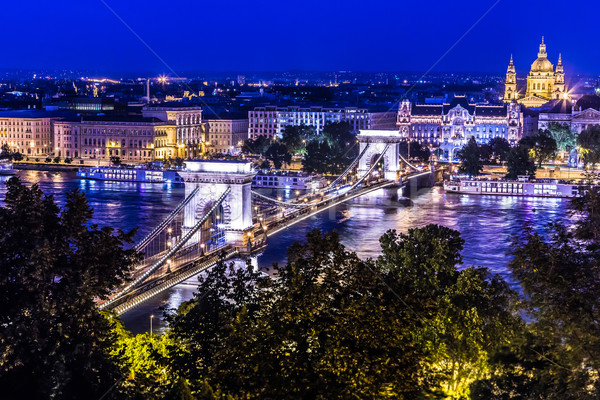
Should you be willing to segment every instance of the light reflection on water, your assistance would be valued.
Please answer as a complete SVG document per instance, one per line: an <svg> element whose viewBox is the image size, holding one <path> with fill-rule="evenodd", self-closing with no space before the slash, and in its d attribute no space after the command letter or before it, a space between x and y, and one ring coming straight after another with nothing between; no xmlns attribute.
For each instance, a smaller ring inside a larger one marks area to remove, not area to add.
<svg viewBox="0 0 600 400"><path fill-rule="evenodd" d="M389 229L395 229L401 232L432 223L446 226L459 231L466 242L463 251L464 265L486 266L515 285L507 270L509 248L512 236L521 234L527 224L539 232L546 224L555 220L566 221L568 200L543 198L531 198L445 194L440 187L422 191L414 200L414 206L391 205L381 190L360 201L342 205L300 222L293 227L270 237L267 249L257 258L260 268L266 268L275 263L285 263L287 248L295 241L303 240L307 232L315 228L328 231L336 229L343 243L362 257L376 257L380 254L379 237ZM75 173L24 171L18 174L28 184L37 182L45 193L54 195L60 203L64 203L64 195L69 190L78 188L85 192L91 205L95 211L93 221L101 226L109 225L126 231L138 227L137 238L143 237L183 199L184 188L178 185L89 181L76 179ZM154 329L164 329L159 307L164 306L175 308L182 302L191 298L195 289L195 278L165 292L136 309L125 314L122 318L128 328L135 332L143 332L149 330L149 315L154 314ZM0 184L0 198L4 198L5 186ZM5 181L7 177L1 177L0 181Z"/></svg>

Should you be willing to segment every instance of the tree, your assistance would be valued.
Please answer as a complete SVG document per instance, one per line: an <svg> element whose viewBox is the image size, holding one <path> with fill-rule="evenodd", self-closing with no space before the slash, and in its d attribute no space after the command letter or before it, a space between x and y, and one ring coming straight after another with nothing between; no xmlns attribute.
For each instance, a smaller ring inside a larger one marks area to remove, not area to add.
<svg viewBox="0 0 600 400"><path fill-rule="evenodd" d="M289 125L285 126L282 135L281 143L285 145L292 154L300 154L305 151L306 143L311 140L316 136L316 131L314 127L302 124L300 125Z"/></svg>
<svg viewBox="0 0 600 400"><path fill-rule="evenodd" d="M399 145L399 150L400 154L404 156L408 154L408 159L415 159L421 162L429 162L431 152L427 147L416 141L410 141L410 147L407 141L402 141ZM410 149L410 155L409 152L409 147Z"/></svg>
<svg viewBox="0 0 600 400"><path fill-rule="evenodd" d="M577 135L572 132L570 128L567 124L550 123L547 130L543 133L553 138L557 145L557 149L560 151L564 151L569 152L576 146L577 142Z"/></svg>
<svg viewBox="0 0 600 400"><path fill-rule="evenodd" d="M261 135L254 139L246 139L242 148L242 152L249 154L253 154L264 155L266 152L271 142L272 141L265 136Z"/></svg>
<svg viewBox="0 0 600 400"><path fill-rule="evenodd" d="M427 373L438 378L444 397L465 398L468 394L471 383L485 376L489 370L488 355L510 342L513 333L520 323L520 317L513 312L516 298L515 294L499 276L490 274L487 269L472 267L459 271L456 266L462 263L461 253L464 241L458 232L442 226L429 225L418 229L411 229L405 234L389 231L380 238L382 254L377 261L382 271L388 271L386 282L407 308L421 317L415 323L413 332L426 340L426 347L434 349L426 367Z"/></svg>
<svg viewBox="0 0 600 400"><path fill-rule="evenodd" d="M65 158L64 161L66 164L71 164L73 160L72 158Z"/></svg>
<svg viewBox="0 0 600 400"><path fill-rule="evenodd" d="M596 166L600 161L600 126L590 126L580 133L577 139L577 143L580 149L580 154L586 167L590 166L592 171L594 171Z"/></svg>
<svg viewBox="0 0 600 400"><path fill-rule="evenodd" d="M181 342L184 350L171 355L171 366L185 376L195 387L202 386L205 377L212 377L212 381L218 384L226 384L221 377L213 375L215 365L221 362L220 355L228 353L227 342L228 338L232 333L232 327L240 312L249 317L258 311L256 285L259 280L259 275L252 271L251 264L244 268L235 268L233 263L226 263L221 260L203 276L199 277L198 291L192 300L181 304L176 313L171 310L165 315L170 327L173 338Z"/></svg>
<svg viewBox="0 0 600 400"><path fill-rule="evenodd" d="M545 162L553 159L556 157L557 147L556 141L551 137L548 131L540 130L537 135L533 136L524 137L520 140L519 145L526 147L529 151L532 157L536 160L538 168Z"/></svg>
<svg viewBox="0 0 600 400"><path fill-rule="evenodd" d="M518 178L518 176L524 175L533 176L535 175L536 167L535 163L531 157L529 149L525 146L521 145L517 145L510 150L507 156L507 168L508 172L505 178L514 180Z"/></svg>
<svg viewBox="0 0 600 400"><path fill-rule="evenodd" d="M50 157L46 157L45 161L46 163L50 163L52 162L52 158Z"/></svg>
<svg viewBox="0 0 600 400"><path fill-rule="evenodd" d="M11 154L10 146L9 148L8 144L5 143L1 146L0 151L0 159L9 159Z"/></svg>
<svg viewBox="0 0 600 400"><path fill-rule="evenodd" d="M56 156L53 160L53 162L57 164L60 163L61 159L59 156Z"/></svg>
<svg viewBox="0 0 600 400"><path fill-rule="evenodd" d="M37 185L27 188L16 178L11 178L7 183L5 206L0 209L0 229L3 233L0 245L0 340L4 347L0 355L0 380L4 398L99 398L120 378L120 372L109 352L115 342L109 320L98 311L94 300L106 298L112 289L123 283L128 277L132 266L139 258L134 249L124 250L124 244L131 243L134 232L126 233L88 224L93 213L84 195L78 190L67 193L64 209L59 209L52 196L44 196Z"/></svg>
<svg viewBox="0 0 600 400"><path fill-rule="evenodd" d="M488 144L490 148L493 157L501 162L507 161L506 160L511 147L509 143L505 138L499 137L495 137L490 140Z"/></svg>
<svg viewBox="0 0 600 400"><path fill-rule="evenodd" d="M291 161L291 155L285 145L275 141L269 147L265 153L265 158L273 162L275 169L280 169L284 163L288 165Z"/></svg>
<svg viewBox="0 0 600 400"><path fill-rule="evenodd" d="M479 147L476 142L475 138L471 137L461 150L459 150L457 154L459 159L462 161L459 167L459 171L466 174L470 176L476 176L480 174L483 168L483 163L481 159L481 155Z"/></svg>
<svg viewBox="0 0 600 400"><path fill-rule="evenodd" d="M110 159L111 164L115 166L117 166L121 165L122 162L120 157L118 156L111 156Z"/></svg>
<svg viewBox="0 0 600 400"><path fill-rule="evenodd" d="M22 161L23 159L23 155L19 152L15 152L11 154L11 159L14 161Z"/></svg>
<svg viewBox="0 0 600 400"><path fill-rule="evenodd" d="M314 140L309 142L306 148L306 151L302 159L303 170L308 173L321 173L321 174L330 172L334 169L332 157L333 151L330 145L326 142L321 142L317 140Z"/></svg>

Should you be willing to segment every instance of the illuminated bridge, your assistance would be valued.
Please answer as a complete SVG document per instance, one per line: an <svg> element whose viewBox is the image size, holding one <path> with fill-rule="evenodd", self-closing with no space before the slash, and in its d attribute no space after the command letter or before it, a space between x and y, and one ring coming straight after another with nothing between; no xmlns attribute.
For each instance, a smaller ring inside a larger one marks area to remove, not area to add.
<svg viewBox="0 0 600 400"><path fill-rule="evenodd" d="M323 189L287 200L271 197L251 190L251 182L255 174L250 163L230 161L187 161L185 170L180 173L185 183L185 199L139 243L134 247L143 257L134 270L132 280L121 287L115 289L109 299L97 302L100 309L110 309L120 315L167 289L182 282L215 265L220 258L228 259L253 254L266 246L268 237L318 213L342 203L383 188L401 189L411 183L415 186L418 180L433 180L435 171L429 169L421 170L412 165L399 154L400 134L395 131L362 131L358 138L360 146L359 155L340 176Z"/></svg>

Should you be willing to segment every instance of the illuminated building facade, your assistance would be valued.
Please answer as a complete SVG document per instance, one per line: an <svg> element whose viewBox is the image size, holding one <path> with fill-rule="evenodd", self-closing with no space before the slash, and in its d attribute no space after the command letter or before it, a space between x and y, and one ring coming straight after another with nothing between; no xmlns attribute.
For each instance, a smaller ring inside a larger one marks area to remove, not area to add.
<svg viewBox="0 0 600 400"><path fill-rule="evenodd" d="M317 106L311 107L282 107L268 106L266 107L258 107L248 113L249 122L248 137L255 138L262 135L269 137L282 134L285 126L294 126L305 125L315 127L316 133L320 135L327 124L338 122L348 122L356 132L362 129L395 129L396 113L392 111L384 112L372 112L366 109L352 108L342 108L336 109Z"/></svg>
<svg viewBox="0 0 600 400"><path fill-rule="evenodd" d="M244 141L248 138L248 129L249 123L247 118L234 119L225 117L224 119L209 119L205 120L206 150L210 153L232 154L240 152Z"/></svg>
<svg viewBox="0 0 600 400"><path fill-rule="evenodd" d="M550 124L558 124L568 126L572 132L578 134L582 131L592 126L600 126L600 97L596 95L584 95L575 104L569 100L554 100L547 103L541 107L539 115L538 126L540 130L548 128Z"/></svg>
<svg viewBox="0 0 600 400"><path fill-rule="evenodd" d="M515 102L499 106L493 106L469 104L466 97L456 96L449 104L437 105L414 105L408 100L403 100L398 109L397 123L401 136L425 145L438 146L442 149L444 159L456 159L456 152L464 146L472 136L479 144L487 144L490 139L497 137L503 138L514 144L523 136L522 115L519 105Z"/></svg>
<svg viewBox="0 0 600 400"><path fill-rule="evenodd" d="M114 119L103 117L88 117L75 121L55 121L54 126L54 155L61 157L77 158L93 160L109 161L112 156L118 157L124 162L146 162L154 160L154 138L156 129L166 124L162 121L154 118L146 118L133 116Z"/></svg>
<svg viewBox="0 0 600 400"><path fill-rule="evenodd" d="M202 108L198 106L190 106L184 103L165 103L156 105L148 105L142 109L142 115L145 117L152 117L171 124L175 126L177 151L176 156L184 158L195 158L200 156L204 151L204 135L202 127Z"/></svg>
<svg viewBox="0 0 600 400"><path fill-rule="evenodd" d="M517 89L516 74L512 56L507 71L505 87L504 102L510 102L515 100L527 107L533 108L537 108L551 100L556 99L565 99L568 97L565 86L565 77L561 54L559 54L556 70L547 57L546 45L542 37L537 59L532 64L527 80L527 84L524 96L520 96Z"/></svg>
<svg viewBox="0 0 600 400"><path fill-rule="evenodd" d="M53 121L57 117L52 117L50 113L25 110L20 111L12 111L0 112L0 146L7 145L12 151L16 151L26 156L44 156L53 152L53 138L52 125Z"/></svg>

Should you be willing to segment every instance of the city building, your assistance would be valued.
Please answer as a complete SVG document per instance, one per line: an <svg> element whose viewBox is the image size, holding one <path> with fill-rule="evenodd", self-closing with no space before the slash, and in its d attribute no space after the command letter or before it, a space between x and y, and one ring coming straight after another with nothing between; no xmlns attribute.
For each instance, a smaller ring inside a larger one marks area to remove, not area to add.
<svg viewBox="0 0 600 400"><path fill-rule="evenodd" d="M565 87L565 76L560 53L557 65L555 70L552 63L548 60L546 46L543 37L540 45L537 59L533 62L528 76L524 95L520 95L517 87L516 72L514 65L512 55L510 60L506 75L504 101L508 103L516 100L525 107L538 108L549 101L555 99L568 99L568 94Z"/></svg>
<svg viewBox="0 0 600 400"><path fill-rule="evenodd" d="M230 154L239 153L244 142L248 137L248 127L249 125L248 118L240 115L225 114L218 118L209 118L204 121L204 126L206 150L209 153L215 153Z"/></svg>
<svg viewBox="0 0 600 400"><path fill-rule="evenodd" d="M285 107L267 106L265 107L257 107L248 113L249 120L248 137L253 138L263 135L269 137L282 134L285 126L290 126L306 125L315 127L317 134L321 134L326 124L337 122L348 122L356 132L362 129L395 129L396 115L395 111L373 112L367 109L357 108L324 108L319 106L307 107Z"/></svg>
<svg viewBox="0 0 600 400"><path fill-rule="evenodd" d="M600 125L600 97L596 95L584 95L575 103L569 100L554 100L541 107L539 115L538 129L547 129L550 124L559 124L568 126L572 132L578 134L582 131L591 126L596 126Z"/></svg>
<svg viewBox="0 0 600 400"><path fill-rule="evenodd" d="M456 96L449 104L437 105L414 105L408 100L403 100L399 106L397 122L401 135L413 141L417 141L425 145L438 146L442 149L444 159L456 159L456 151L462 148L472 136L479 144L487 144L491 138L499 137L507 139L511 144L515 144L523 135L522 114L519 105L514 102L499 106L478 105L470 104L464 96Z"/></svg>
<svg viewBox="0 0 600 400"><path fill-rule="evenodd" d="M8 145L11 150L19 152L26 156L45 156L53 152L53 139L52 122L58 117L51 113L40 111L18 110L20 111L4 111L0 112L0 146Z"/></svg>
<svg viewBox="0 0 600 400"><path fill-rule="evenodd" d="M198 106L191 106L185 103L176 103L150 104L143 108L142 113L143 117L153 117L165 122L169 122L175 126L176 134L176 156L184 158L194 158L198 157L205 151L204 146L204 136L202 126L202 108Z"/></svg>
<svg viewBox="0 0 600 400"><path fill-rule="evenodd" d="M53 125L54 141L54 155L61 157L78 158L90 160L109 161L112 156L119 157L122 162L148 162L154 160L154 149L155 131L166 124L162 120L138 116L116 117L83 117L78 120L70 120L55 121Z"/></svg>

